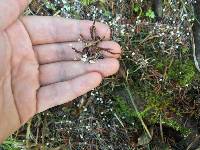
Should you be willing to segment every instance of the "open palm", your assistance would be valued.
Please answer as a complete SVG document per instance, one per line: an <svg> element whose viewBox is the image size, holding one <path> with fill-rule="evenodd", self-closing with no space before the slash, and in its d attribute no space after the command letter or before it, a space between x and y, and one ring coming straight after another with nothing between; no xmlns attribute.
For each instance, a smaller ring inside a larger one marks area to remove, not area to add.
<svg viewBox="0 0 200 150"><path fill-rule="evenodd" d="M84 44L78 41L81 33L85 39L90 40L90 28L93 22L89 21L82 21L66 19L55 17L38 17L34 16L30 17L22 17L17 20L18 16L25 6L27 1L23 0L2 0L0 3L0 10L2 11L0 15L0 28L0 111L0 142L36 114L54 106L68 102L85 93L91 90L100 84L102 78L116 73L119 67L117 59L120 55L114 55L105 53L105 59L99 60L94 64L83 63L79 60L81 56L72 49L72 46L82 51ZM112 49L116 53L120 53L120 47L116 42L109 41L110 31L107 25L96 23L97 31L98 35L101 37L105 36L105 41L101 42L98 46ZM7 6L13 6L10 11Z"/></svg>

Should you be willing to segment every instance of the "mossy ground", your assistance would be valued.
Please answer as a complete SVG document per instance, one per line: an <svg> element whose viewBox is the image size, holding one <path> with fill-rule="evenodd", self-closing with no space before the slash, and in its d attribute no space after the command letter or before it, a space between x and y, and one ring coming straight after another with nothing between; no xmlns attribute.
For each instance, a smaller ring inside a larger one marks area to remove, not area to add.
<svg viewBox="0 0 200 150"><path fill-rule="evenodd" d="M119 42L122 47L123 53L121 60L121 67L118 74L105 80L100 87L78 99L73 103L57 107L38 115L11 137L2 145L4 149L98 149L106 150L121 149L125 150L134 149L178 149L182 150L187 149L190 144L193 143L199 133L199 127L200 103L199 90L200 76L195 67L192 56L192 45L191 27L194 20L192 9L192 1L183 0L179 0L175 2L169 1L164 1L163 6L163 15L161 20L157 21L156 14L153 10L151 2L146 0L140 1L133 0L111 1L103 0L99 1L83 0L78 1L52 0L38 1L40 0L33 0L26 14L33 15L58 15L69 18L96 20L109 24L113 30L113 40ZM197 148L198 144L193 144L191 148ZM149 139L148 131L153 138Z"/></svg>

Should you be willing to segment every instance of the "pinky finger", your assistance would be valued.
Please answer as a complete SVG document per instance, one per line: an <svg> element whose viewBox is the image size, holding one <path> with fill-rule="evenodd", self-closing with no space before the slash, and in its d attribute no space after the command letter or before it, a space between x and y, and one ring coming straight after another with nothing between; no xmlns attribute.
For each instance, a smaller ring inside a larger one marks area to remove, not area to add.
<svg viewBox="0 0 200 150"><path fill-rule="evenodd" d="M90 73L89 73L76 78L68 81L62 82L57 83L42 87L38 90L37 97L37 113L44 111L52 107L63 104L69 102L78 97L88 92L96 87L100 84L102 80L102 76L98 73L94 72Z"/></svg>

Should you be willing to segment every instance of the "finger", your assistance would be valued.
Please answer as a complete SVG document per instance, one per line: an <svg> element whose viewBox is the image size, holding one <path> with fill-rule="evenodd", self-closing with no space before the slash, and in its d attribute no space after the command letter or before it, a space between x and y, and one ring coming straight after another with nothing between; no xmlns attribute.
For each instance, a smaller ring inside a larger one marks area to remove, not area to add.
<svg viewBox="0 0 200 150"><path fill-rule="evenodd" d="M72 80L63 82L56 83L48 86L42 87L39 90L37 96L38 99L37 104L37 111L38 113L46 110L52 107L66 103L76 98L93 89L99 85L101 83L102 79L101 75L99 73L93 72L94 73L89 73L82 76L76 78Z"/></svg>
<svg viewBox="0 0 200 150"><path fill-rule="evenodd" d="M121 48L119 44L113 41L106 41L99 43L98 47L105 49L107 49L107 51L105 50L106 51L102 51L103 55L107 57L108 58L116 58L116 59L120 57L122 50L121 52Z"/></svg>
<svg viewBox="0 0 200 150"><path fill-rule="evenodd" d="M96 72L100 73L103 77L106 77L111 75L117 72L119 68L119 61L113 58L105 58L107 59L99 60L95 63L94 64L84 63L80 61L74 61L62 62L50 64L48 64L40 66L39 71L40 69L40 83L42 86L47 85L58 82L67 81L65 80L70 80L77 77L90 72Z"/></svg>
<svg viewBox="0 0 200 150"><path fill-rule="evenodd" d="M62 42L73 41L77 41L80 39L80 35L83 35L84 39L88 40L91 39L90 29L91 25L92 27L93 21L79 20L67 19L59 17L51 17L45 16L47 17L31 16L28 16L21 18L21 20L25 26L31 38L33 45L45 44L49 43ZM105 35L105 40L108 40L110 37L110 30L108 26L104 24L96 22L95 27L96 25L96 31L99 36L103 38Z"/></svg>
<svg viewBox="0 0 200 150"><path fill-rule="evenodd" d="M40 45L34 46L34 51L35 51L37 55L38 61L40 64L44 64L53 63L61 61L67 61L80 60L81 56L79 53L75 52L72 48L74 48L78 50L78 51L82 51L84 47L84 43L78 42L72 42L70 43L59 43ZM111 53L104 51L102 51L102 52L106 58L119 58L121 51L120 45L115 42L111 41L103 41L97 46L99 47L109 49L109 51L113 53ZM116 54L113 54L114 53Z"/></svg>
<svg viewBox="0 0 200 150"><path fill-rule="evenodd" d="M0 0L0 11L1 9L0 18L0 30L3 30L4 29L14 22L19 16L23 11L27 5L28 1L26 0Z"/></svg>

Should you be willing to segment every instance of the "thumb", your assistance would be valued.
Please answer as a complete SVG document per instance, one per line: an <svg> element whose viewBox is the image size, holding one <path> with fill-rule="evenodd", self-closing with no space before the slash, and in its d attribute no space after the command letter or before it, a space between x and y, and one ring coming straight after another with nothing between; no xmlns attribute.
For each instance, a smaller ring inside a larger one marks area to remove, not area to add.
<svg viewBox="0 0 200 150"><path fill-rule="evenodd" d="M0 31L3 30L13 23L19 16L24 10L26 7L28 3L28 0L0 0Z"/></svg>

